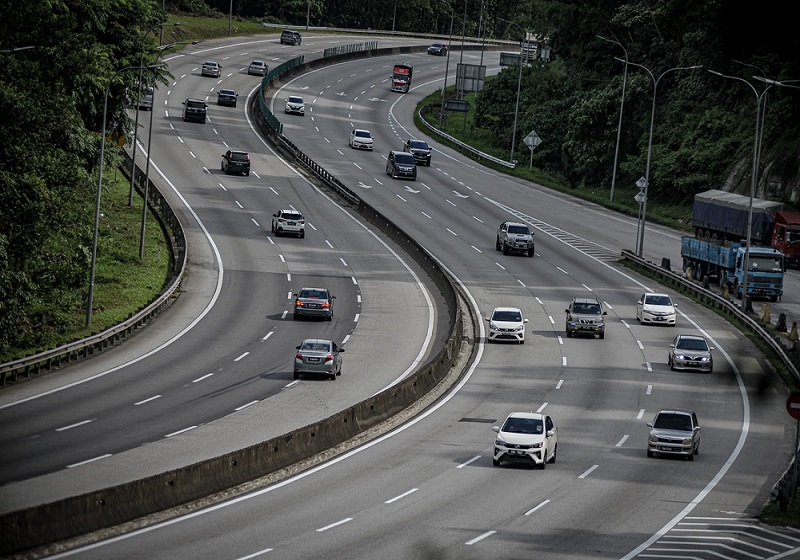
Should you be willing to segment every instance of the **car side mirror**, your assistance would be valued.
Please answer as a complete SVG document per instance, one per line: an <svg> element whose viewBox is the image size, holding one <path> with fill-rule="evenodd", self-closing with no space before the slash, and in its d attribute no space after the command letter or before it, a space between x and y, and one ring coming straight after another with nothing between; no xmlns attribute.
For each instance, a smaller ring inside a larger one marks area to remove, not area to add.
<svg viewBox="0 0 800 560"><path fill-rule="evenodd" d="M673 349L675 348L675 345L674 344L670 344L670 348Z"/></svg>
<svg viewBox="0 0 800 560"><path fill-rule="evenodd" d="M606 316L604 315L607 315L607 313L608 312L604 311L603 310L602 315Z"/></svg>
<svg viewBox="0 0 800 560"><path fill-rule="evenodd" d="M652 422L648 422L645 424L649 427L653 427L653 423Z"/></svg>
<svg viewBox="0 0 800 560"><path fill-rule="evenodd" d="M548 430L546 433L546 437L553 437L555 434L554 430Z"/></svg>
<svg viewBox="0 0 800 560"><path fill-rule="evenodd" d="M341 353L345 352L345 348L340 348L338 351Z"/></svg>
<svg viewBox="0 0 800 560"><path fill-rule="evenodd" d="M637 303L637 305L642 305L643 303L642 299L641 301L640 299Z"/></svg>
<svg viewBox="0 0 800 560"><path fill-rule="evenodd" d="M500 427L498 426L493 426L492 429L494 432L499 433L500 431Z"/></svg>
<svg viewBox="0 0 800 560"><path fill-rule="evenodd" d="M570 311L567 307L565 310L565 313L569 314L570 312Z"/></svg>
<svg viewBox="0 0 800 560"><path fill-rule="evenodd" d="M336 299L336 296L331 295L330 294L329 299L333 300L331 299Z"/></svg>
<svg viewBox="0 0 800 560"><path fill-rule="evenodd" d="M529 321L526 317L524 320L523 318L523 322L526 323Z"/></svg>
<svg viewBox="0 0 800 560"><path fill-rule="evenodd" d="M678 304L677 303L673 303L673 307L678 307Z"/></svg>
<svg viewBox="0 0 800 560"><path fill-rule="evenodd" d="M274 212L273 217L278 217L278 215L279 214L275 213Z"/></svg>
<svg viewBox="0 0 800 560"><path fill-rule="evenodd" d="M299 350L301 349L301 346L296 346L296 349Z"/></svg>

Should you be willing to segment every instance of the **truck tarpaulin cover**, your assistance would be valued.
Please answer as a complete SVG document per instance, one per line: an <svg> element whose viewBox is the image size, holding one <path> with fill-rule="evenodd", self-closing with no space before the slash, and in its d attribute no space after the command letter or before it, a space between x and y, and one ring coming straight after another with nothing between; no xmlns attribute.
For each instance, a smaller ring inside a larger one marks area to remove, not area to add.
<svg viewBox="0 0 800 560"><path fill-rule="evenodd" d="M718 237L724 237L733 240L746 239L750 197L713 189L695 195L693 211L693 225L695 229L707 230L711 233L718 232ZM769 244L775 213L780 210L789 209L786 205L779 202L762 200L754 198L753 203L752 230L751 235L752 243Z"/></svg>

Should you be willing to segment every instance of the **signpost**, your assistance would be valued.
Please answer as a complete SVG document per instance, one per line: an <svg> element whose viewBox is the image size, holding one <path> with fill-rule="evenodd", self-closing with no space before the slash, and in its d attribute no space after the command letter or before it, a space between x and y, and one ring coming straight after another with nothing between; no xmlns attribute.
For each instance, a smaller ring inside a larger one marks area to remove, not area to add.
<svg viewBox="0 0 800 560"><path fill-rule="evenodd" d="M528 146L530 151L530 155L529 170L533 169L532 168L532 162L533 150L542 142L541 138L537 135L535 131L531 131L522 141Z"/></svg>

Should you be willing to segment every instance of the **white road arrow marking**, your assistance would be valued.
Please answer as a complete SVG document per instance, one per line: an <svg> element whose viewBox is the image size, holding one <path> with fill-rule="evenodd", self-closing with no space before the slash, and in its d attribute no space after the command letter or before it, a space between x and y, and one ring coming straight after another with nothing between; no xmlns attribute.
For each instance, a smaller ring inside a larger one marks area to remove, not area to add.
<svg viewBox="0 0 800 560"><path fill-rule="evenodd" d="M411 193L416 194L420 192L419 190L415 190L410 187L411 186L405 185L405 188L407 192Z"/></svg>

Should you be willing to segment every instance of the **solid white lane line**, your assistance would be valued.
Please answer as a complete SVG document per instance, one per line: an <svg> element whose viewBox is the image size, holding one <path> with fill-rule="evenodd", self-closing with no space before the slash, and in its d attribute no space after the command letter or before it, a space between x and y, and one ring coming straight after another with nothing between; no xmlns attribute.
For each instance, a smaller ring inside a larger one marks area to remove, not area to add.
<svg viewBox="0 0 800 560"><path fill-rule="evenodd" d="M167 438L187 432L196 428L198 427L195 425L169 434L168 434L163 437Z"/></svg>
<svg viewBox="0 0 800 560"><path fill-rule="evenodd" d="M112 454L105 454L100 456L90 459L77 463L69 465L68 464L66 468L72 468L84 465L93 462L112 456Z"/></svg>

